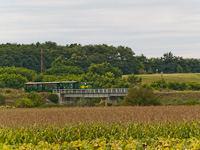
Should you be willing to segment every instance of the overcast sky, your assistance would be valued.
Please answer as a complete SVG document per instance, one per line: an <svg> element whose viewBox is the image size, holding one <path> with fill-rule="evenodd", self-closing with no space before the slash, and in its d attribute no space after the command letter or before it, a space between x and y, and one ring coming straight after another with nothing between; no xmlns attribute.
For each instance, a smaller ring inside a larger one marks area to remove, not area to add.
<svg viewBox="0 0 200 150"><path fill-rule="evenodd" d="M174 55L186 58L200 58L200 0L0 0L0 43L12 43L29 44L38 42L43 43L46 41L51 41L55 42L59 45L64 45L74 43L79 43L83 45L94 44L106 44L116 46L120 45L130 47L135 53L137 56L143 54L148 57L160 57L165 53L171 51Z"/></svg>

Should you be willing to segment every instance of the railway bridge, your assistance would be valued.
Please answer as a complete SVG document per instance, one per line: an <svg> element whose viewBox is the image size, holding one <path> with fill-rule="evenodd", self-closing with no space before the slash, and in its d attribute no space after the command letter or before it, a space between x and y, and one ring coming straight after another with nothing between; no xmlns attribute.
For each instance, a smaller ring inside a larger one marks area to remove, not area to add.
<svg viewBox="0 0 200 150"><path fill-rule="evenodd" d="M53 92L54 93L58 95L59 99L59 104L75 104L75 98L81 98L83 100L85 98L102 98L106 99L105 103L107 106L107 103L117 103L118 101L118 97L126 96L129 90L129 88L106 88L104 89L54 89Z"/></svg>

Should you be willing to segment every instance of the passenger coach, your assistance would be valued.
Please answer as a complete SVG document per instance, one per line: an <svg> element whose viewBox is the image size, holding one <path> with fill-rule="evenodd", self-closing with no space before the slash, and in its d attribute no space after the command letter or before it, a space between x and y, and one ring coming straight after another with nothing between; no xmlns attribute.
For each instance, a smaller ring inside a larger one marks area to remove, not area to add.
<svg viewBox="0 0 200 150"><path fill-rule="evenodd" d="M34 91L39 92L41 92L46 91L44 92L53 91L55 89L91 89L92 87L93 86L85 82L80 82L80 83L77 81L62 81L60 82L31 82L25 83L24 88L25 91L28 92Z"/></svg>

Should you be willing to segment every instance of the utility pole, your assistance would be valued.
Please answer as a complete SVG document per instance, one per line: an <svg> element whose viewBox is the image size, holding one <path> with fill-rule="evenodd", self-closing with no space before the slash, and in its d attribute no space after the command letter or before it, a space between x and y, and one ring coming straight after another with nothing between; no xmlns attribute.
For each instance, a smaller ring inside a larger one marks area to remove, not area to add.
<svg viewBox="0 0 200 150"><path fill-rule="evenodd" d="M45 72L44 71L43 56L43 50L41 48L41 73Z"/></svg>

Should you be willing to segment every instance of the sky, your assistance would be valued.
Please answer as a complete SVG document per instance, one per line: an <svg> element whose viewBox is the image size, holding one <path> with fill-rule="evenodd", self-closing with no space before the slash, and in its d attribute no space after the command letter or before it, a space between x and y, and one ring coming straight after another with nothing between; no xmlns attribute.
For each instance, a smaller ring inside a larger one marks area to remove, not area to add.
<svg viewBox="0 0 200 150"><path fill-rule="evenodd" d="M185 58L200 58L200 0L0 0L0 44L5 43L10 43L29 44L38 42L43 43L46 41L50 41L55 42L59 45L65 45L75 43L83 45L89 45L104 44L116 46L124 46L132 49L136 56L143 55L149 58L152 57L161 57L165 53L171 52L176 56L181 56Z"/></svg>

